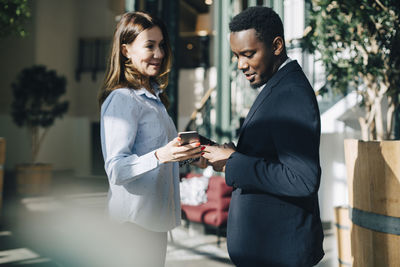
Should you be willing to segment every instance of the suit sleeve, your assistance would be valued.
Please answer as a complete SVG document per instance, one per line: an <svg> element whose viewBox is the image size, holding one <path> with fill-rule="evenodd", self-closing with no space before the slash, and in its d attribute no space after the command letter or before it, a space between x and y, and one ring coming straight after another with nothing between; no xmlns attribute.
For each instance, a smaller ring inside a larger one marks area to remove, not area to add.
<svg viewBox="0 0 400 267"><path fill-rule="evenodd" d="M274 116L272 116L266 121L260 120L271 133L273 142L270 145L274 146L277 155L275 159L267 159L267 157L254 157L240 151L233 153L227 162L226 169L226 184L244 189L264 191L276 195L298 197L306 197L315 194L318 190L320 182L319 150L320 134L320 125L319 112L313 92L305 93L305 88L293 86L291 89L279 94L275 101L272 104L273 108L269 107L268 110L274 112Z"/></svg>

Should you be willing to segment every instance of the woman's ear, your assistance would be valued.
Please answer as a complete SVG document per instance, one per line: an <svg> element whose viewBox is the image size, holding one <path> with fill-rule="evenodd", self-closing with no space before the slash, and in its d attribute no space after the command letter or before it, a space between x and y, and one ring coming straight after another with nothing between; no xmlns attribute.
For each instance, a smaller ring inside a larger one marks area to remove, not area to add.
<svg viewBox="0 0 400 267"><path fill-rule="evenodd" d="M124 57L128 58L128 54L127 45L126 44L122 44L121 47L121 52Z"/></svg>
<svg viewBox="0 0 400 267"><path fill-rule="evenodd" d="M284 42L282 37L281 36L277 36L273 41L272 45L274 53L275 56L279 56L282 52L284 49Z"/></svg>

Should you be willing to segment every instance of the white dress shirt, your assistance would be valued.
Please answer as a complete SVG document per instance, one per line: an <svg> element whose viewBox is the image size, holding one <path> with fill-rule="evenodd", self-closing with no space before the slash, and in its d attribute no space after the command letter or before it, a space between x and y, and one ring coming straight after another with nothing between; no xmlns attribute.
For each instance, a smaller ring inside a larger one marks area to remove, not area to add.
<svg viewBox="0 0 400 267"><path fill-rule="evenodd" d="M289 56L280 66L278 69L278 71L286 65L292 61L292 60Z"/></svg>
<svg viewBox="0 0 400 267"><path fill-rule="evenodd" d="M280 66L278 69L278 71L284 67L286 65L292 61L293 61L289 56ZM266 83L257 88L258 92L259 93L263 90L266 84Z"/></svg>
<svg viewBox="0 0 400 267"><path fill-rule="evenodd" d="M121 222L133 222L149 230L160 232L165 232L179 225L181 217L179 190L179 168L178 163L169 163L161 164L155 156L155 151L166 144L177 136L177 131L158 95L160 91L156 90L156 97L145 89L135 90L122 87L111 92L102 105L101 110L101 142L106 171L110 187L108 195L108 210L112 219Z"/></svg>

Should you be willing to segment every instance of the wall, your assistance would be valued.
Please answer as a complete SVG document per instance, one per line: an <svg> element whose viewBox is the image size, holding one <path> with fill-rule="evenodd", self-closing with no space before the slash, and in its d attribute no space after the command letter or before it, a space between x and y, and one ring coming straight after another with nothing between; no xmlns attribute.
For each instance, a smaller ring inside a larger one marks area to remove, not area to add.
<svg viewBox="0 0 400 267"><path fill-rule="evenodd" d="M305 23L304 17L305 9L304 0L284 0L284 14L283 18L284 29L284 33L286 41L294 39L301 38L304 30L304 21Z"/></svg>
<svg viewBox="0 0 400 267"><path fill-rule="evenodd" d="M362 112L358 107L358 101L356 93L352 92L342 99L321 115L321 135L320 156L322 172L321 184L319 192L319 196L321 211L321 217L323 221L333 221L334 217L333 210L335 206L344 205L348 205L348 196L347 177L344 153L344 139L349 138L360 139L360 133L359 126L356 119Z"/></svg>
<svg viewBox="0 0 400 267"><path fill-rule="evenodd" d="M77 7L75 0L67 1L37 0L34 16L35 22L35 48L34 52L35 64L41 64L45 65L50 69L55 69L57 73L66 76L67 82L67 92L66 97L70 102L69 115L75 115L77 108L75 100L76 97L74 77L74 72L76 63L77 43L77 15L75 11Z"/></svg>
<svg viewBox="0 0 400 267"><path fill-rule="evenodd" d="M0 114L8 114L11 109L12 93L11 88L11 84L17 76L18 72L26 66L34 64L35 35L30 33L34 30L34 20L30 19L26 28L29 34L26 38L11 36L0 40L0 56L1 60L0 69Z"/></svg>
<svg viewBox="0 0 400 267"><path fill-rule="evenodd" d="M112 39L113 34L116 23L117 23L115 18L118 14L108 9L109 5L107 0L86 0L84 1L79 1L78 6L79 15L78 22L79 25L78 30L78 37L93 38L107 38ZM104 79L104 71L99 71L96 76L96 80L92 80L92 76L91 73L83 73L79 82L76 82L76 96L77 94L76 102L79 107L75 114L80 117L83 116L88 118L92 121L99 121L99 109L97 99L97 95ZM74 57L78 57L76 53Z"/></svg>
<svg viewBox="0 0 400 267"><path fill-rule="evenodd" d="M179 98L178 115L179 113L177 129L182 132L189 121L192 113L198 106L202 98L208 89L216 86L216 67L212 67L208 69L201 68L187 69L180 69L179 74L179 80L178 84L179 92Z"/></svg>

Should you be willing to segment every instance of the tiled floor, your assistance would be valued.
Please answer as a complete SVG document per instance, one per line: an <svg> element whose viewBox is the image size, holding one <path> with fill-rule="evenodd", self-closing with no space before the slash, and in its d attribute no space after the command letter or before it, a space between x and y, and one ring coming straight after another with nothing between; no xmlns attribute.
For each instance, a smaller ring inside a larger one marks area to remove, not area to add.
<svg viewBox="0 0 400 267"><path fill-rule="evenodd" d="M233 266L228 255L226 245L226 237L221 237L221 242L219 246L217 244L217 237L213 234L206 234L198 225L196 230L191 227L189 229L182 226L172 230L173 242L170 240L167 251L166 267L177 267L214 266L216 267Z"/></svg>
<svg viewBox="0 0 400 267"><path fill-rule="evenodd" d="M5 203L0 229L0 266L59 267L80 267L119 266L116 260L123 244L122 240L114 240L108 224L104 224L104 206L106 202L107 181L105 177L74 177L68 173L58 173L54 178L52 194L46 197L31 197L19 198L9 197ZM169 238L166 263L166 267L220 267L233 266L228 255L226 245L226 239L222 237L220 246L217 245L217 237L213 234L205 233L201 225L192 224L188 227L182 226L173 230ZM335 238L331 231L327 231L324 246L327 255L317 267L337 267Z"/></svg>

